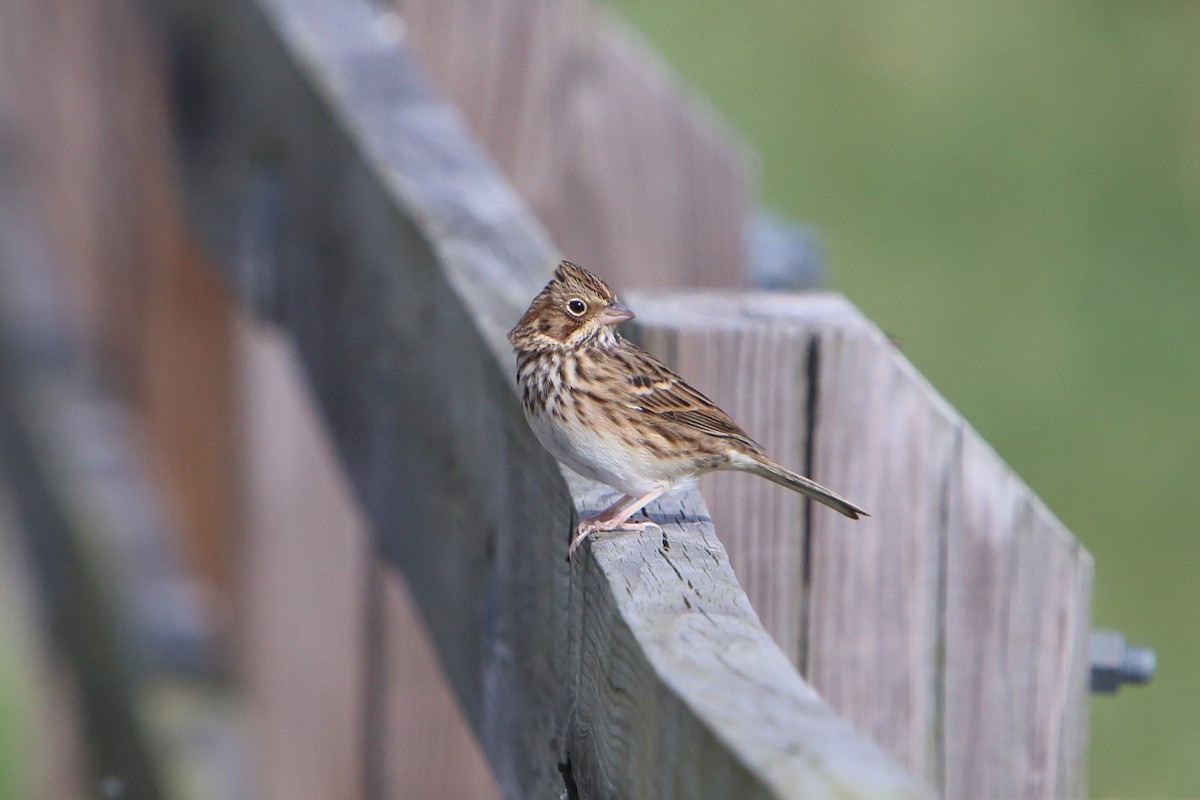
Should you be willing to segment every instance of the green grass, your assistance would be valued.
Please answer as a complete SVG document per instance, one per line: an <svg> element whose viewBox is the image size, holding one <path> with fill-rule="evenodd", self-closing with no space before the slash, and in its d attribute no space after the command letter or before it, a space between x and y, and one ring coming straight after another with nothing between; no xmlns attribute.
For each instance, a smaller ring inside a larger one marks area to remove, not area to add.
<svg viewBox="0 0 1200 800"><path fill-rule="evenodd" d="M1200 471L1200 9L1193 3L1029 0L998 4L919 0L904 3L764 0L750 4L695 0L620 0L614 3L763 155L762 196L776 210L819 226L829 245L832 283L903 344L907 354L1085 543L1097 559L1095 622L1157 648L1160 670L1152 685L1092 702L1091 790L1094 797L1200 797L1200 577L1200 541L1195 521Z"/></svg>
<svg viewBox="0 0 1200 800"><path fill-rule="evenodd" d="M30 708L24 690L30 685L29 676L22 673L22 666L19 662L27 654L20 652L21 642L12 626L14 621L11 615L0 609L0 800L22 800L25 795L23 788L27 779L26 772L28 751L22 744L25 737L29 736ZM11 599L10 593L0 599ZM4 535L6 531L0 530L0 535Z"/></svg>

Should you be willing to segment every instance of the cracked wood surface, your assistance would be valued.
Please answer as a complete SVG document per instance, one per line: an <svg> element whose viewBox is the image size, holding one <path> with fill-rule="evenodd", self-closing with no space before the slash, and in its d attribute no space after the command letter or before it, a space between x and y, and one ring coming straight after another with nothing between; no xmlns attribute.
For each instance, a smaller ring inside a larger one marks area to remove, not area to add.
<svg viewBox="0 0 1200 800"><path fill-rule="evenodd" d="M690 493L650 508L664 519L670 552L654 537L600 537L572 567L563 558L574 514L563 476L526 427L513 387L513 359L502 336L550 272L556 253L513 193L464 136L459 117L430 94L405 53L380 27L373 6L353 0L172 0L176 33L188 42L189 61L178 65L185 86L203 86L207 104L189 110L182 96L179 138L190 218L245 300L289 330L381 558L405 574L443 664L506 797L553 797L563 789L560 761L583 797L919 797L923 790L894 762L827 709L765 633L738 586L697 494ZM590 507L597 487L576 487L576 503Z"/></svg>
<svg viewBox="0 0 1200 800"><path fill-rule="evenodd" d="M589 666L578 673L572 726L567 737L568 754L582 748L595 749L594 759L575 771L604 796L715 798L795 797L799 798L924 796L921 789L844 719L837 716L801 677L764 629L739 585L698 493L669 496L649 506L648 514L663 530L596 534L587 541L572 576L571 598L574 662ZM594 512L612 501L613 490L574 477L571 484L580 514ZM666 718L678 720L666 737L653 722ZM612 780L619 774L629 781L624 790Z"/></svg>

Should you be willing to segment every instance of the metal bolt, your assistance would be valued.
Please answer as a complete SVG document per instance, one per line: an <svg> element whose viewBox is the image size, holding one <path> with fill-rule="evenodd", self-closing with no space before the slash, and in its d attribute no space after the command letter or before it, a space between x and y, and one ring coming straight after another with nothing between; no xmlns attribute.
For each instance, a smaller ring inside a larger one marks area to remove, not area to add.
<svg viewBox="0 0 1200 800"><path fill-rule="evenodd" d="M1144 685L1150 681L1156 671L1156 653L1148 647L1129 645L1120 631L1098 630L1092 633L1090 644L1091 656L1091 692L1099 694L1115 694L1122 684Z"/></svg>
<svg viewBox="0 0 1200 800"><path fill-rule="evenodd" d="M791 290L818 288L824 284L825 263L826 259L823 243L813 228L800 225L768 211L759 210L750 219L747 240L747 260L750 283L758 288Z"/></svg>

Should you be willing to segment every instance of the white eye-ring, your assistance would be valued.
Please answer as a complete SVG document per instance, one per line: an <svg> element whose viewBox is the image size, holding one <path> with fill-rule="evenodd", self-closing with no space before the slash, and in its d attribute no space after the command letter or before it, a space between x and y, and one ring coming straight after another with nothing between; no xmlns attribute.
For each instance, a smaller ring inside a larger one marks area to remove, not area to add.
<svg viewBox="0 0 1200 800"><path fill-rule="evenodd" d="M578 298L573 298L567 302L567 309L573 316L582 316L587 310L587 306L585 302Z"/></svg>

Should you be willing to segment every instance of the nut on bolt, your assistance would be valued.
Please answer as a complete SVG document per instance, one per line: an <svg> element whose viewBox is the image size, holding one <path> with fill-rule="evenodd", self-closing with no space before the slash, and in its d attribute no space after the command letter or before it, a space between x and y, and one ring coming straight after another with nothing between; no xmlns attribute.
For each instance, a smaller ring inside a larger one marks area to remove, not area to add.
<svg viewBox="0 0 1200 800"><path fill-rule="evenodd" d="M1093 694L1115 694L1123 683L1142 685L1150 681L1156 669L1156 654L1151 648L1128 644L1121 632L1109 630L1097 630L1092 633L1090 644L1091 656L1091 670L1090 687Z"/></svg>

